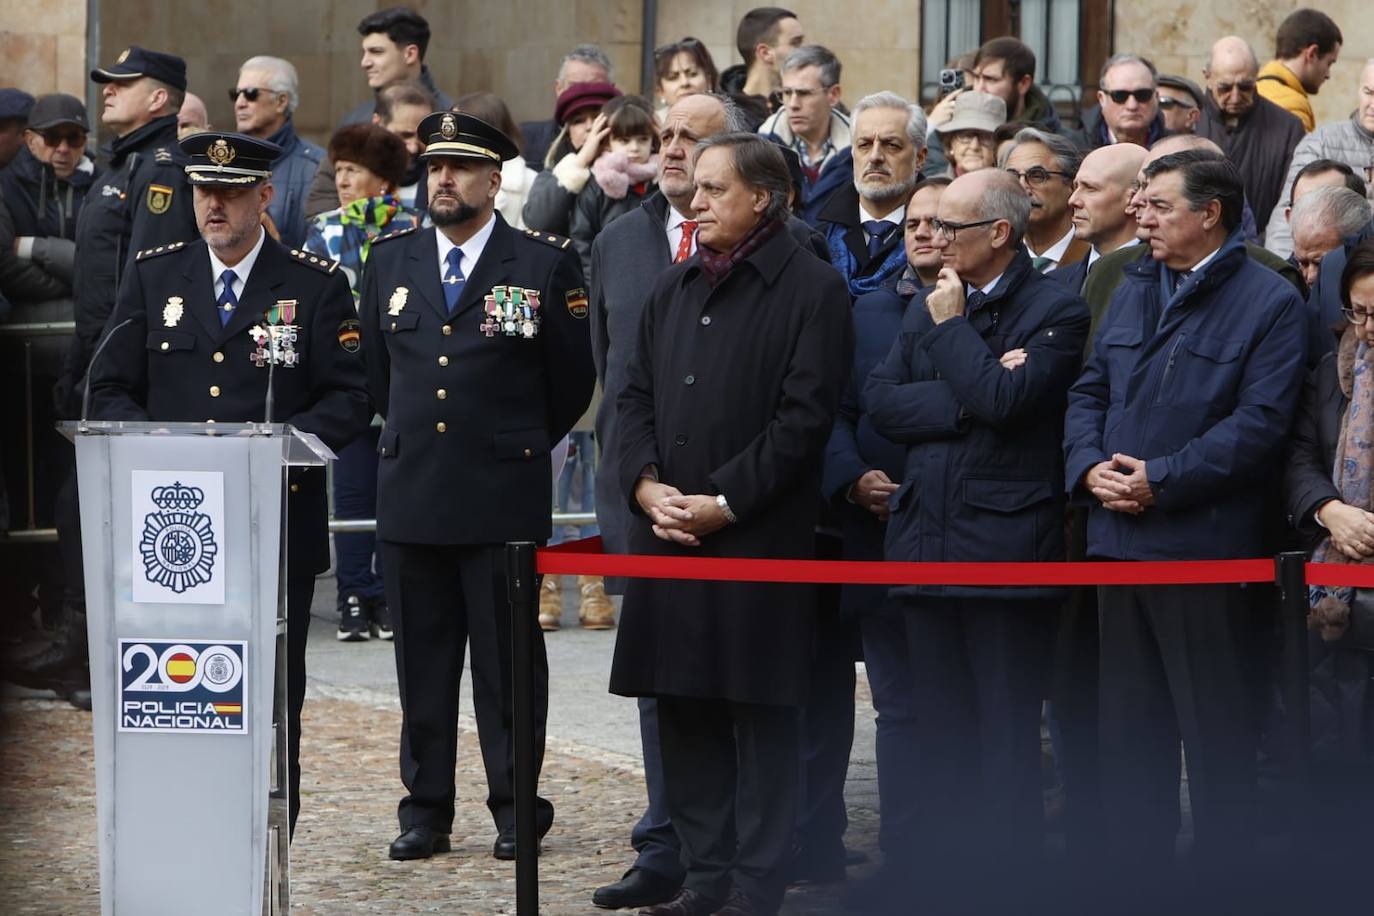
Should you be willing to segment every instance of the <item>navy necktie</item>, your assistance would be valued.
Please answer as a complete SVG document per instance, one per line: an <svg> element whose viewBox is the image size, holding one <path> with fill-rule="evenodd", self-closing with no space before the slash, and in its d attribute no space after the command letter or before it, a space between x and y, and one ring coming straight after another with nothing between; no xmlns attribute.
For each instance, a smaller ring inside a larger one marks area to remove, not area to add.
<svg viewBox="0 0 1374 916"><path fill-rule="evenodd" d="M895 224L887 220L871 220L862 222L862 227L869 234L868 247L868 254L870 259L876 257L888 234Z"/></svg>
<svg viewBox="0 0 1374 916"><path fill-rule="evenodd" d="M217 300L219 315L222 326L227 325L233 314L238 302L233 286L238 275L231 269L225 269L220 277L223 288Z"/></svg>
<svg viewBox="0 0 1374 916"><path fill-rule="evenodd" d="M462 253L461 249L455 247L449 251L446 259L448 267L443 279L445 300L449 313L453 314L466 279L461 270L460 264Z"/></svg>

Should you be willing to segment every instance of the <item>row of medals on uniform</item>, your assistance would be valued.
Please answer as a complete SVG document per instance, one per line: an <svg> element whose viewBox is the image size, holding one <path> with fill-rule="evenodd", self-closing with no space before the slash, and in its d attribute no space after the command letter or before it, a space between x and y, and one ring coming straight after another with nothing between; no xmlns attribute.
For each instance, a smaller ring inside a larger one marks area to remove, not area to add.
<svg viewBox="0 0 1374 916"><path fill-rule="evenodd" d="M247 331L257 347L249 356L254 364L260 367L272 362L283 367L295 367L299 361L299 355L295 348L298 338L299 326L294 323L298 301L293 300L279 300L265 314L266 324L256 324ZM184 299L180 296L170 296L164 306L163 319L165 328L177 328L184 314Z"/></svg>
<svg viewBox="0 0 1374 916"><path fill-rule="evenodd" d="M505 336L532 339L537 335L541 324L539 291L503 285L494 287L484 296L483 309L485 316L478 329L488 338L494 337L499 332ZM400 286L393 291L389 300L388 313L390 317L398 317L406 307L409 294L408 287Z"/></svg>

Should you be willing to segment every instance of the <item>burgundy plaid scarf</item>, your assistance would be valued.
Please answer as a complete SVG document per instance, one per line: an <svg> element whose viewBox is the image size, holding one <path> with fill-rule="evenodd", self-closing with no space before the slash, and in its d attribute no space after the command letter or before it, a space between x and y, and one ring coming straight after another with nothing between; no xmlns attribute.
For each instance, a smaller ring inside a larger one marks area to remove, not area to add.
<svg viewBox="0 0 1374 916"><path fill-rule="evenodd" d="M729 252L718 252L702 244L698 243L698 252L701 264L713 288L718 285L730 272L775 235L784 228L784 223L778 219L761 219Z"/></svg>

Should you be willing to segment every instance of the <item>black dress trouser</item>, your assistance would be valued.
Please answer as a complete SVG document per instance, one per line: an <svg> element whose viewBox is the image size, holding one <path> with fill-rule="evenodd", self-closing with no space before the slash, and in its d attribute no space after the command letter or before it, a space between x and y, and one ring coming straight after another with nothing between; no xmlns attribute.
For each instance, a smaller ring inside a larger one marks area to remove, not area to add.
<svg viewBox="0 0 1374 916"><path fill-rule="evenodd" d="M785 891L785 868L791 846L799 787L798 708L791 706L775 706L672 696L658 697L658 718L665 782L672 824L681 842L686 887L723 904L732 886L747 894L766 913L776 912Z"/></svg>
<svg viewBox="0 0 1374 916"><path fill-rule="evenodd" d="M515 828L512 737L513 703L510 664L510 617L503 545L432 545L380 541L387 599L393 621L395 654L403 715L400 745L400 774L408 792L397 807L401 830L422 825L443 833L451 832L454 814L459 684L469 642L474 705L480 746L488 785L488 807L499 831ZM548 699L548 670L542 632L535 628L535 714L536 772L542 768ZM541 797L536 804L539 834L545 834L553 822L553 805Z"/></svg>

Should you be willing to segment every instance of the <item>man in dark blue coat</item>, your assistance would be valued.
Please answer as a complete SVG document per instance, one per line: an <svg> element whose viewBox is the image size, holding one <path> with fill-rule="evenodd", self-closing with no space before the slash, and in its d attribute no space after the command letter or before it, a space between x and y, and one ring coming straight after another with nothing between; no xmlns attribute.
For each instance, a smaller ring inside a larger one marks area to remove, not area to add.
<svg viewBox="0 0 1374 916"><path fill-rule="evenodd" d="M504 580L504 543L512 540L547 541L551 531L552 479L549 453L587 408L595 381L585 318L587 298L577 257L565 238L513 229L493 210L503 163L518 154L511 139L470 114L434 112L420 123L433 228L402 230L374 241L363 278L359 316L368 378L375 406L387 422L379 441L378 532L391 614L403 719L400 748L401 778L408 791L398 809L402 833L389 847L392 859L420 859L449 850L454 811L459 682L469 641L475 714L489 793L487 804L498 831L492 854L502 860L516 856L508 604ZM536 770L542 761L547 700L547 666L541 630L535 633ZM541 837L553 824L553 805L540 798L536 817Z"/></svg>
<svg viewBox="0 0 1374 916"><path fill-rule="evenodd" d="M1087 555L1116 561L1259 557L1273 550L1265 534L1271 492L1302 381L1306 344L1304 305L1292 287L1247 257L1240 228L1244 194L1240 175L1229 161L1210 151L1190 150L1160 157L1145 168L1146 187L1137 214L1154 258L1127 265L1082 376L1071 391L1065 438L1066 480L1074 498L1090 502ZM1255 662L1254 589L1233 585L1100 587L1102 786L1114 867L1132 869L1144 890L1162 886L1170 876L1179 814L1179 740L1186 751L1198 873L1218 882L1244 863L1252 846L1256 763L1251 669Z"/></svg>
<svg viewBox="0 0 1374 916"><path fill-rule="evenodd" d="M1035 271L1021 243L1031 204L1015 179L1000 170L983 170L955 179L940 199L936 229L945 265L934 288L917 294L905 314L901 337L865 386L864 403L877 433L907 446L902 486L891 497L885 557L899 561L1050 561L1064 557L1060 444L1063 403L1078 367L1090 317L1082 300L1064 285ZM915 777L919 813L906 842L921 882L939 899L964 901L972 886L976 895L1020 894L1032 876L1042 837L1038 726L1057 603L1063 590L910 586L892 590L904 609L911 658L912 698L923 765Z"/></svg>

